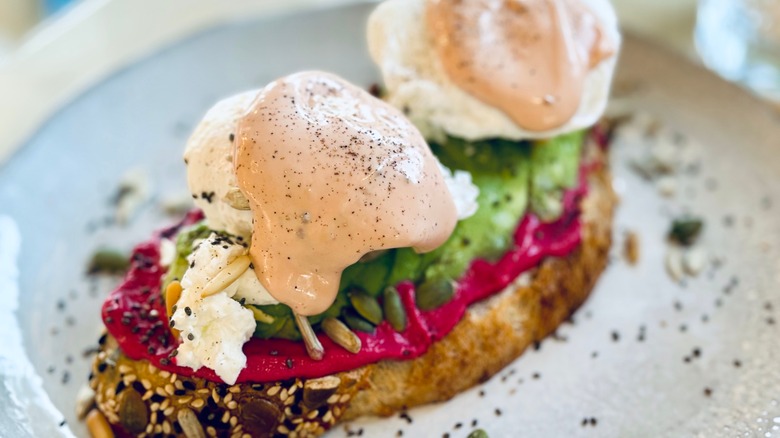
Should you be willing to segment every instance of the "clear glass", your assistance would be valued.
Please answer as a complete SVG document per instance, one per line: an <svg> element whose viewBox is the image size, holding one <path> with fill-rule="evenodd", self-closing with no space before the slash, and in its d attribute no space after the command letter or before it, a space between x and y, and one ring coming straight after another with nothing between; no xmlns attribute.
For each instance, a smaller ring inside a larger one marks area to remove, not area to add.
<svg viewBox="0 0 780 438"><path fill-rule="evenodd" d="M699 0L695 38L697 49L704 63L727 79L742 83L762 95L774 100L780 101L780 0Z"/></svg>

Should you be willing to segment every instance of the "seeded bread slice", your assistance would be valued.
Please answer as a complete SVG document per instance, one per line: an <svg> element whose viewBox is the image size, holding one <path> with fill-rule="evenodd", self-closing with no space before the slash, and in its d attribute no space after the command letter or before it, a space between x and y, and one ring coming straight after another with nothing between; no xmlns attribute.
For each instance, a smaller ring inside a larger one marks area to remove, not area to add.
<svg viewBox="0 0 780 438"><path fill-rule="evenodd" d="M552 332L584 302L605 267L611 242L612 218L617 199L612 189L608 169L600 168L589 175L589 192L582 204L583 232L582 245L566 258L549 258L506 290L471 307L451 333L435 344L422 357L407 361L386 361L318 379L296 379L264 384L237 384L233 386L179 376L158 369L145 361L134 361L124 356L110 336L101 337L101 347L93 366L90 386L95 390L97 406L118 433L133 436L239 437L290 436L318 436L337 423L366 415L386 416L408 407L450 399L458 393L492 376L516 358L529 346Z"/></svg>

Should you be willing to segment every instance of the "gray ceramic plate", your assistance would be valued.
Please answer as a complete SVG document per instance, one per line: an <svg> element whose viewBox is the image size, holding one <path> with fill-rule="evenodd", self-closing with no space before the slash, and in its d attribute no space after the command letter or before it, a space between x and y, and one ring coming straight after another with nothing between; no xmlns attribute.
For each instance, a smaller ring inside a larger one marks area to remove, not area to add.
<svg viewBox="0 0 780 438"><path fill-rule="evenodd" d="M780 312L779 206L780 198L780 162L777 158L780 134L777 114L741 90L653 46L630 37L626 39L615 90L621 108L640 109L699 148L700 155L689 170L675 177L678 195L665 199L627 164L642 142L623 142L614 148L613 165L622 200L617 219L615 258L589 301L556 336L522 357L495 378L449 402L411 411L412 423L400 418L362 421L333 431L335 437L362 430L366 436L466 436L477 424L493 436L772 436L780 426L780 324L775 324L775 309ZM364 47L364 20L371 6L357 6L235 24L200 33L112 75L66 106L40 129L0 171L0 281L14 277L14 258L20 271L18 325L11 319L16 292L11 282L0 288L0 337L0 436L49 435L55 430L87 434L72 412L76 393L86 379L90 359L83 353L94 344L100 329L98 307L113 281L86 279L83 268L92 251L103 244L128 249L154 229L172 222L155 205L168 195L187 194L180 154L188 133L206 109L220 97L263 84L283 74L310 67L333 71L365 86L379 79ZM664 271L665 233L672 215L686 210L707 218L702 245L719 261L698 277L677 283ZM155 196L127 227L106 224L114 211L109 202L123 173L132 168L143 168L151 179ZM623 231L635 230L642 240L640 264L630 268L617 253ZM36 376L60 414L35 393ZM22 236L18 257L13 257L18 235Z"/></svg>

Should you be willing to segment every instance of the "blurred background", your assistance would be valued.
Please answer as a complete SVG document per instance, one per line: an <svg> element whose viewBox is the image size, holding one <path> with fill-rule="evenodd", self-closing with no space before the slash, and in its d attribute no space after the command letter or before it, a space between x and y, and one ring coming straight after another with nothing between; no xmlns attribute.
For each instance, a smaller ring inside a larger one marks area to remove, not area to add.
<svg viewBox="0 0 780 438"><path fill-rule="evenodd" d="M183 35L215 22L239 18L256 10L293 8L293 4L332 3L340 0L192 0L0 0L0 97L0 159L57 106L101 76ZM780 0L612 0L624 30L661 44L697 63L702 63L727 79L743 85L771 101L780 101Z"/></svg>
<svg viewBox="0 0 780 438"><path fill-rule="evenodd" d="M663 42L685 50L687 42L692 48L692 32L696 9L696 0L613 0L624 25L633 31L655 36ZM132 3L134 0L0 0L0 59L8 56L17 47L25 41L25 36L45 28L47 24L72 12L76 3L89 3L92 10L96 4L111 3ZM255 0L261 2L265 2L274 0Z"/></svg>

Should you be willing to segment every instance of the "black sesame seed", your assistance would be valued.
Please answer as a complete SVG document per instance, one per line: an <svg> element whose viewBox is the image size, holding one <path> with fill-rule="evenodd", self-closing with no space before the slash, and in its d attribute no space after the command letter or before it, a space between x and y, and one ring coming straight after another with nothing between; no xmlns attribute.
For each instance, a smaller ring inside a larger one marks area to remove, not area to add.
<svg viewBox="0 0 780 438"><path fill-rule="evenodd" d="M501 409L497 408L494 411L495 415L497 416L501 416L502 414L502 413Z"/></svg>
<svg viewBox="0 0 780 438"><path fill-rule="evenodd" d="M187 339L191 341L195 340L194 339L194 335L191 333L190 332L187 336Z"/></svg>
<svg viewBox="0 0 780 438"><path fill-rule="evenodd" d="M293 367L293 362L292 358L287 358L285 362L286 365L288 369L292 369Z"/></svg>
<svg viewBox="0 0 780 438"><path fill-rule="evenodd" d="M184 311L187 316L191 316L192 315L192 311L190 307L185 307Z"/></svg>
<svg viewBox="0 0 780 438"><path fill-rule="evenodd" d="M711 397L713 393L713 390L711 388L707 387L708 388L705 388L703 392L706 397Z"/></svg>
<svg viewBox="0 0 780 438"><path fill-rule="evenodd" d="M97 369L99 373L103 373L106 369L107 368L107 364L104 362L102 362L98 364Z"/></svg>
<svg viewBox="0 0 780 438"><path fill-rule="evenodd" d="M590 419L590 423L592 426L596 426L597 422L597 419L595 417L591 417Z"/></svg>

